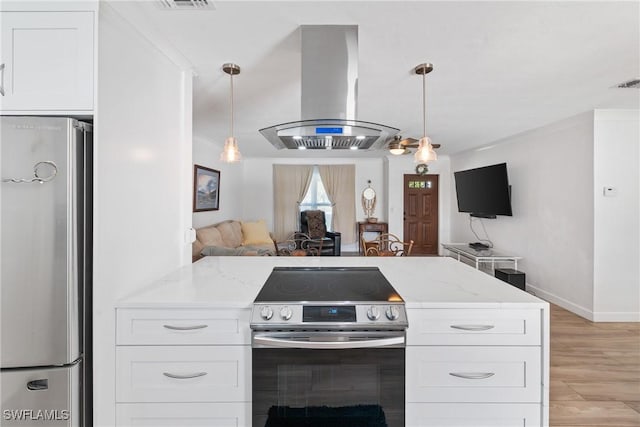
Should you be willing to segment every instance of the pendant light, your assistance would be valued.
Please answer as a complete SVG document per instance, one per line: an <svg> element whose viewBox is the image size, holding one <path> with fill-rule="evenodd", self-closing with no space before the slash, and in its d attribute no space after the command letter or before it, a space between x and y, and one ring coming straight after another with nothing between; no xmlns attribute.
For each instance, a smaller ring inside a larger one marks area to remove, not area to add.
<svg viewBox="0 0 640 427"><path fill-rule="evenodd" d="M426 75L433 70L433 65L430 63L424 63L414 67L415 74L422 75L423 85L423 136L419 141L418 149L415 154L414 157L416 163L426 163L437 160L437 156L432 145L431 140L426 133Z"/></svg>
<svg viewBox="0 0 640 427"><path fill-rule="evenodd" d="M224 63L221 69L230 76L230 110L231 114L230 127L230 136L226 138L223 150L220 156L220 161L227 163L234 163L241 160L241 155L238 148L237 140L234 136L234 107L233 84L233 76L241 73L238 65L231 63Z"/></svg>

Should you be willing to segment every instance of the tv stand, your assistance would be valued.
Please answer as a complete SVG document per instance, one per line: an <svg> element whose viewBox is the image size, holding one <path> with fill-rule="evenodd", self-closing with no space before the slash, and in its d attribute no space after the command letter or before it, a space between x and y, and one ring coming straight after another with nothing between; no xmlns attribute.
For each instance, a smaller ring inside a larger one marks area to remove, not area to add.
<svg viewBox="0 0 640 427"><path fill-rule="evenodd" d="M476 269L481 269L482 264L489 264L491 274L494 275L497 263L511 263L514 270L517 270L518 260L522 259L522 257L504 254L497 252L492 248L486 249L475 249L469 246L471 244L453 244L448 243L446 244L442 244L443 248L450 252L459 261L467 260L473 262Z"/></svg>

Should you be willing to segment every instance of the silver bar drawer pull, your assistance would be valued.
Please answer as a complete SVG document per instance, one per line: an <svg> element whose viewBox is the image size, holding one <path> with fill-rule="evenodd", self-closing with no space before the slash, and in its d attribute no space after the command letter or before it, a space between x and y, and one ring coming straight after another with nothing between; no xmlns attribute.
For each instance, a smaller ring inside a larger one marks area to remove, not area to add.
<svg viewBox="0 0 640 427"><path fill-rule="evenodd" d="M167 329L174 330L182 331L193 330L203 329L209 327L206 324L189 326L180 326L166 325L166 324L162 326Z"/></svg>
<svg viewBox="0 0 640 427"><path fill-rule="evenodd" d="M482 331L489 330L494 328L494 325L471 325L473 324L466 325L462 324L464 325L450 325L451 328L460 330L471 331Z"/></svg>
<svg viewBox="0 0 640 427"><path fill-rule="evenodd" d="M192 374L182 375L174 374L166 372L163 372L163 375L170 378L177 379L190 379L200 377L207 375L207 372L199 372Z"/></svg>
<svg viewBox="0 0 640 427"><path fill-rule="evenodd" d="M495 373L478 373L450 372L449 375L460 378L467 379L473 379L471 380L480 379L486 379L491 377L495 375Z"/></svg>

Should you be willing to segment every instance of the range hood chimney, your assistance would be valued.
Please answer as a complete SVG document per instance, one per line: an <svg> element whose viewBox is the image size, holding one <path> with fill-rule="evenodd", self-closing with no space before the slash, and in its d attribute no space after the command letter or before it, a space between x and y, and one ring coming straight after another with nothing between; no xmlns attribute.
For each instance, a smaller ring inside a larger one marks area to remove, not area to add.
<svg viewBox="0 0 640 427"><path fill-rule="evenodd" d="M358 46L358 27L354 25L304 25L300 27L302 56L302 81L301 120L268 127L259 130L266 139L279 149L379 149L400 130L385 125L357 120Z"/></svg>

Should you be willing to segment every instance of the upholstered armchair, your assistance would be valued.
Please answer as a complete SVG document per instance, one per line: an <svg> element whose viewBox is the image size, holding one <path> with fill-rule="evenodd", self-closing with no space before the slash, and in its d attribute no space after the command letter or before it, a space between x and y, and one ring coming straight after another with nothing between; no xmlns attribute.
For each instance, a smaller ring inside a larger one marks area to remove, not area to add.
<svg viewBox="0 0 640 427"><path fill-rule="evenodd" d="M318 210L307 210L300 213L301 232L307 235L312 239L321 239L321 246L319 243L320 255L327 256L341 256L341 232L331 232L327 231L324 211Z"/></svg>

